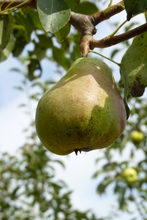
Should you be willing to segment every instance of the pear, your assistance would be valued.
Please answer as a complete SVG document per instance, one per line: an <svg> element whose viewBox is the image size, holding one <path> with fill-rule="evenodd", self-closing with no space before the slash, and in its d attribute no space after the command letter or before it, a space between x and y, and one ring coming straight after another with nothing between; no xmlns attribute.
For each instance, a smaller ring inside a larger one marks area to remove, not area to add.
<svg viewBox="0 0 147 220"><path fill-rule="evenodd" d="M141 141L142 143L142 141L144 138L144 136L142 132L138 131L134 131L130 134L132 135L130 136L133 143L135 144L139 144Z"/></svg>
<svg viewBox="0 0 147 220"><path fill-rule="evenodd" d="M110 68L102 61L94 58L78 58L73 64L66 74L66 75L61 78L59 82L45 93L39 101L36 112L36 130L41 141L48 150L59 155L67 155L74 151L76 153L83 151L89 151L104 148L109 146L120 136L124 129L126 124L126 112L124 103L117 88Z"/></svg>
<svg viewBox="0 0 147 220"><path fill-rule="evenodd" d="M127 182L131 184L132 183L136 182L138 178L138 176L137 171L133 168L129 167L125 169L124 168L122 175L123 177L126 181Z"/></svg>

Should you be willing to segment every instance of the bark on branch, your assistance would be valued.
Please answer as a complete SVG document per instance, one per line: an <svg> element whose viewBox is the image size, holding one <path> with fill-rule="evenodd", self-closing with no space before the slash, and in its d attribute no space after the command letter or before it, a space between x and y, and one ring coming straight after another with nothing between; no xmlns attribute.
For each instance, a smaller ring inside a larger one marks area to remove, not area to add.
<svg viewBox="0 0 147 220"><path fill-rule="evenodd" d="M110 18L111 17L124 10L124 1L120 1L120 2L105 9L101 11L90 16L71 12L71 15L69 23L73 26L81 33L80 45L80 50L85 58L88 54L89 49L93 49L97 47L100 48L110 47L111 46L127 40L134 37L147 31L147 23L144 24L132 30L122 34L115 36L108 36L100 40L95 40L94 41L93 36L96 32L96 30L95 26L99 24L101 22ZM0 0L0 10L4 10L6 8L13 7L17 7L20 5L21 8L32 8L37 9L37 0Z"/></svg>
<svg viewBox="0 0 147 220"><path fill-rule="evenodd" d="M92 40L90 43L90 49L94 49L95 47L100 48L104 48L112 46L117 44L128 40L134 37L147 31L147 23L144 24L136 28L134 28L134 29L122 34L110 37L109 36L100 40Z"/></svg>
<svg viewBox="0 0 147 220"><path fill-rule="evenodd" d="M120 2L107 8L106 9L94 14L91 16L93 20L93 23L95 26L101 22L108 19L113 16L117 14L118 13L119 13L124 10L125 6L124 8L124 3L125 2L121 1Z"/></svg>
<svg viewBox="0 0 147 220"><path fill-rule="evenodd" d="M94 41L93 36L96 32L96 30L95 26L101 22L110 18L111 17L124 10L124 3L125 2L121 1L120 2L107 8L106 9L94 14L91 16L84 15L71 12L71 17L69 23L75 27L81 34L80 45L80 50L82 54L83 57L87 56L88 54L89 49L94 49L94 43L99 43ZM102 48L102 44L100 44L101 46Z"/></svg>
<svg viewBox="0 0 147 220"><path fill-rule="evenodd" d="M28 8L36 9L37 7L37 0L27 0L29 1L23 0L14 0L16 1L12 0L0 0L0 10L4 10L6 8L18 7L20 4L20 8L25 8L30 9Z"/></svg>

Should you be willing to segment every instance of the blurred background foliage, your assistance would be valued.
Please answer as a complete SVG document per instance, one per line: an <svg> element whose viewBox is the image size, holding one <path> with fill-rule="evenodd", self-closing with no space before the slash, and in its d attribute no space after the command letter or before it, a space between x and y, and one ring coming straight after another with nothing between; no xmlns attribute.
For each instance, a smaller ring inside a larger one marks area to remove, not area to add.
<svg viewBox="0 0 147 220"><path fill-rule="evenodd" d="M22 131L26 133L26 142L22 144L19 150L19 156L11 155L7 152L0 154L0 195L0 219L5 220L21 219L28 220L34 219L73 220L104 220L111 219L119 214L115 210L107 217L103 218L97 217L90 209L83 212L74 209L70 196L72 192L63 180L57 180L54 164L58 164L65 169L62 160L53 160L50 154L42 145L39 141L35 130L34 119L31 117L29 126ZM123 212L130 213L130 220L138 219L130 209L130 204L133 204L135 208L138 212L142 220L147 219L147 99L144 95L142 98L130 98L128 102L131 112L125 131L114 143L111 147L107 148L103 151L103 156L96 159L95 171L91 176L97 180L97 192L99 196L107 195L107 189L112 187L118 206L117 208ZM0 62L4 61L11 54L21 63L24 68L24 72L16 67L11 70L17 72L23 76L22 85L16 85L15 89L19 90L24 93L27 88L30 91L27 97L28 103L21 103L20 107L28 114L28 118L31 114L29 106L29 102L33 102L37 103L43 93L56 82L55 78L42 80L43 71L42 62L44 59L56 63L56 70L60 77L67 71L73 62L82 55L79 50L79 40L80 36L78 32L72 28L69 36L64 39L64 41L60 41L60 36L56 36L49 33L45 33L40 23L36 10L24 10L20 9L13 13L9 14L11 34L10 42L7 46L0 54ZM138 180L133 183L128 183L124 178L122 174L123 170L128 167L132 167L138 172ZM138 143L134 143L131 139L131 133L134 131L141 131L143 135L143 140ZM130 40L119 45L118 49L112 49L111 58L113 58L122 50L130 45ZM95 13L102 4L100 0L93 3L87 3L83 0L82 4L92 4L90 14ZM87 13L87 6L77 8L79 13ZM126 28L125 32L137 24L133 22ZM28 48L31 44L31 50ZM117 26L117 23L112 25Z"/></svg>

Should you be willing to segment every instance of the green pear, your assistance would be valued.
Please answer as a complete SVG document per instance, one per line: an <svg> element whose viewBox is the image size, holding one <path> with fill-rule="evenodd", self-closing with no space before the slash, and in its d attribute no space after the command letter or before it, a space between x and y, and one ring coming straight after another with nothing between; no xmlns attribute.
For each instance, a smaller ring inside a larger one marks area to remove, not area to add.
<svg viewBox="0 0 147 220"><path fill-rule="evenodd" d="M131 136L131 141L135 144L139 144L144 138L144 136L142 132L138 131L134 131L132 132L130 138Z"/></svg>
<svg viewBox="0 0 147 220"><path fill-rule="evenodd" d="M126 181L127 182L131 184L132 183L136 182L138 178L138 176L137 171L133 168L127 167L129 168L124 169L122 175L123 173L123 177Z"/></svg>
<svg viewBox="0 0 147 220"><path fill-rule="evenodd" d="M124 129L126 124L126 112L124 103L116 86L111 70L105 63L100 60L92 58L78 58L68 71L65 76L62 77L59 82L45 93L40 100L37 107L36 116L36 130L41 141L48 150L59 155L66 155L74 151L76 153L83 151L87 151L104 148L109 146L120 136Z"/></svg>

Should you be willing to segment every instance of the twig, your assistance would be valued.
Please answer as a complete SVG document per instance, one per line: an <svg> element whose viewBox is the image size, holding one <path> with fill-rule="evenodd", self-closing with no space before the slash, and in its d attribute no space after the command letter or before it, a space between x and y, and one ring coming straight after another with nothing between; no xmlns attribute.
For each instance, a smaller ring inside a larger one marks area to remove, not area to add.
<svg viewBox="0 0 147 220"><path fill-rule="evenodd" d="M95 47L102 48L109 47L125 41L134 37L147 31L147 23L144 24L125 33L115 36L109 36L100 40L95 40L91 41L90 45L90 49L94 49Z"/></svg>
<svg viewBox="0 0 147 220"><path fill-rule="evenodd" d="M142 220L147 220L145 216L144 215L144 214L140 208L139 204L138 203L136 198L134 197L136 196L133 196L133 200L136 206L139 213L142 218Z"/></svg>
<svg viewBox="0 0 147 220"><path fill-rule="evenodd" d="M123 0L122 2L121 0L120 2L107 8L106 9L96 13L91 16L94 22L93 23L95 26L101 22L108 19L113 16L117 14L118 13L119 13L125 9L124 4Z"/></svg>
<svg viewBox="0 0 147 220"><path fill-rule="evenodd" d="M11 0L0 0L0 5L2 6L0 10L3 10L11 5L11 7L27 8L28 8L32 9L30 8L36 9L37 7L37 0L30 0L27 2L24 1L26 0L17 0L15 1Z"/></svg>

